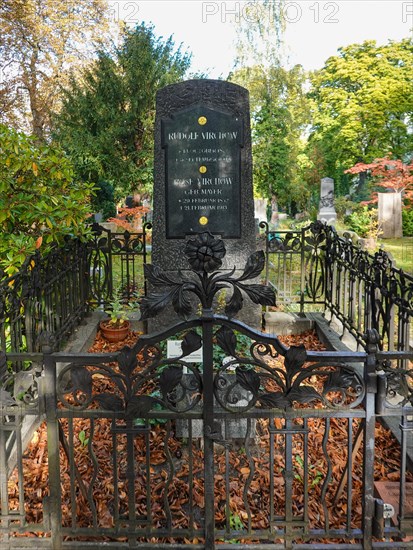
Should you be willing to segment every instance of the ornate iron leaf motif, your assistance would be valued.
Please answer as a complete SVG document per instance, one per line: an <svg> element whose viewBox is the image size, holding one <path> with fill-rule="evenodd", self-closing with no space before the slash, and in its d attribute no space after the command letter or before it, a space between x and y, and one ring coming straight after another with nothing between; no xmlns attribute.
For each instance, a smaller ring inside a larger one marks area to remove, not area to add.
<svg viewBox="0 0 413 550"><path fill-rule="evenodd" d="M182 357L189 355L202 347L202 340L201 336L194 331L190 331L185 334L181 344L182 353Z"/></svg>
<svg viewBox="0 0 413 550"><path fill-rule="evenodd" d="M304 243L304 250L306 251L305 262L306 284L306 291L309 297L314 300L320 299L324 296L326 282L325 263L325 254L327 243L325 224L319 221L310 224L309 231L305 236Z"/></svg>
<svg viewBox="0 0 413 550"><path fill-rule="evenodd" d="M268 247L270 252L300 252L302 247L301 242L301 238L297 234L289 233L284 234L286 235L281 235L275 232L268 232Z"/></svg>
<svg viewBox="0 0 413 550"><path fill-rule="evenodd" d="M58 397L67 408L73 410L84 410L97 403L100 408L115 413L119 413L128 420L144 417L153 410L166 409L183 412L190 410L196 406L202 396L202 379L197 369L191 364L184 361L185 357L201 345L200 337L191 330L185 337L181 357L173 359L164 359L159 345L143 345L139 339L133 349L127 346L118 354L117 362L82 365L70 364L65 366L59 374L57 381ZM183 366L189 374L183 375Z"/></svg>
<svg viewBox="0 0 413 550"><path fill-rule="evenodd" d="M340 364L307 363L307 354L304 346L293 346L276 354L267 343L256 342L251 345L249 357L236 353L237 337L229 327L221 327L216 334L217 344L227 353L231 355L232 360L219 368L214 380L214 394L219 404L228 411L241 412L258 405L265 408L274 408L285 409L293 407L294 403L305 404L313 404L318 403L328 408L353 408L359 405L364 397L365 389L363 378L352 366ZM267 362L269 358L277 359L277 363ZM278 360L284 355L284 365ZM231 372L235 365L235 374Z"/></svg>
<svg viewBox="0 0 413 550"><path fill-rule="evenodd" d="M224 244L222 240L214 237L207 231L187 241L185 252L192 269L180 274L179 281L157 267L149 265L145 266L145 275L154 288L165 287L164 292L155 292L142 299L141 306L142 318L146 319L154 316L171 303L177 314L186 318L192 311L192 305L186 293L192 293L197 297L204 309L211 309L214 297L218 291L224 288L233 288L232 297L228 300L225 310L226 316L231 317L237 314L243 306L243 293L249 297L254 303L264 305L275 305L275 298L274 291L268 286L256 284L245 284L244 281L255 278L261 273L265 264L265 254L261 251L255 252L248 259L242 275L238 277L233 277L236 267L229 273L214 271L222 266L222 259L226 253Z"/></svg>

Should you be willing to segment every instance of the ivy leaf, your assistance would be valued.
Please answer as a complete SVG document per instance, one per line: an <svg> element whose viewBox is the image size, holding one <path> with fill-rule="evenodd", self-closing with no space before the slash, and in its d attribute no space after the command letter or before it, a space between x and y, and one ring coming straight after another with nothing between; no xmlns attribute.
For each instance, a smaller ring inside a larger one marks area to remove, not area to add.
<svg viewBox="0 0 413 550"><path fill-rule="evenodd" d="M181 344L182 353L182 357L186 356L199 349L202 347L202 341L201 336L194 331L189 331L191 332L186 333Z"/></svg>
<svg viewBox="0 0 413 550"><path fill-rule="evenodd" d="M258 374L254 370L250 369L246 369L242 367L237 367L235 373L236 371L236 379L240 386L248 391L252 392L255 397L259 391L260 385L260 378Z"/></svg>
<svg viewBox="0 0 413 550"><path fill-rule="evenodd" d="M236 356L236 350L237 340L234 332L226 326L222 326L215 334L216 339L218 346L226 352L230 356Z"/></svg>
<svg viewBox="0 0 413 550"><path fill-rule="evenodd" d="M302 386L293 389L287 394L291 402L296 401L300 403L309 403L316 400L320 400L320 396L317 391L313 388L309 386Z"/></svg>
<svg viewBox="0 0 413 550"><path fill-rule="evenodd" d="M124 406L123 401L118 395L104 393L96 396L96 400L103 409L105 410L117 412L124 410Z"/></svg>
<svg viewBox="0 0 413 550"><path fill-rule="evenodd" d="M150 317L154 317L161 311L170 303L174 300L174 296L178 291L179 293L180 285L175 285L174 287L162 293L153 293L148 296L145 296L141 301L141 311L142 319L146 319Z"/></svg>
<svg viewBox="0 0 413 550"><path fill-rule="evenodd" d="M125 346L122 350L118 357L118 361L119 367L122 373L129 378L131 376L137 365L137 361L136 352L128 346Z"/></svg>
<svg viewBox="0 0 413 550"><path fill-rule="evenodd" d="M285 367L290 377L291 377L299 371L305 362L307 358L307 354L304 345L298 346L291 346L287 351L285 355Z"/></svg>
<svg viewBox="0 0 413 550"><path fill-rule="evenodd" d="M355 376L354 372L344 369L339 370L335 370L334 372L330 373L324 387L324 393L333 391L340 390L351 387L355 380Z"/></svg>
<svg viewBox="0 0 413 550"><path fill-rule="evenodd" d="M72 391L80 390L87 395L90 396L92 391L92 374L88 371L86 367L82 367L78 366L71 369L71 373Z"/></svg>
<svg viewBox="0 0 413 550"><path fill-rule="evenodd" d="M175 286L178 282L171 277L159 267L151 264L144 264L144 272L146 280L154 287Z"/></svg>
<svg viewBox="0 0 413 550"><path fill-rule="evenodd" d="M172 304L175 311L179 316L186 318L192 311L192 306L190 300L186 295L184 291L182 285L179 289L179 291L174 294L172 300Z"/></svg>
<svg viewBox="0 0 413 550"><path fill-rule="evenodd" d="M244 285L243 288L247 295L254 303L264 305L276 305L274 290L270 287L265 285L257 284L251 284L249 285Z"/></svg>
<svg viewBox="0 0 413 550"><path fill-rule="evenodd" d="M261 406L269 408L275 408L284 409L290 407L290 401L283 392L268 392L270 393L259 394L259 399Z"/></svg>
<svg viewBox="0 0 413 550"><path fill-rule="evenodd" d="M151 410L156 401L153 397L145 395L142 396L133 396L128 402L126 408L126 412L125 416L127 420L128 419L139 418L143 416Z"/></svg>

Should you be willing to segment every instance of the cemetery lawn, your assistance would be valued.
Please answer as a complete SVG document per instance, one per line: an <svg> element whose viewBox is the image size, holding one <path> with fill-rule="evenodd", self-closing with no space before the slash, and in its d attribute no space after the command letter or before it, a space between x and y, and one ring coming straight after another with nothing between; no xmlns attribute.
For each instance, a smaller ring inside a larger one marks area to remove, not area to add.
<svg viewBox="0 0 413 550"><path fill-rule="evenodd" d="M402 269L406 272L413 274L413 237L404 237L399 239L379 239L379 243L382 248L391 254L395 261L397 267Z"/></svg>

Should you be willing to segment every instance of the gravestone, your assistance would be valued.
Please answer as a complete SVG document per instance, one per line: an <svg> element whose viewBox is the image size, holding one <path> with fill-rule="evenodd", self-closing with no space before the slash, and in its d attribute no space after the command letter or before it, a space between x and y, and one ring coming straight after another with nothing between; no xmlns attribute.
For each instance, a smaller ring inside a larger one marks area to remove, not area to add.
<svg viewBox="0 0 413 550"><path fill-rule="evenodd" d="M319 204L319 211L317 217L318 220L325 222L329 224L333 223L337 220L337 215L334 206L334 179L327 177L321 179L320 199Z"/></svg>
<svg viewBox="0 0 413 550"><path fill-rule="evenodd" d="M231 270L234 266L242 270L249 255L255 251L255 235L249 103L248 91L240 86L224 81L199 79L173 84L158 91L156 101L154 186L152 248L152 263L173 276L179 277L179 270L187 269L188 265L183 252L187 238L205 230L224 239L227 252L221 270ZM261 323L261 308L253 304L246 298L240 318L251 326L259 327ZM166 312L149 321L149 330L165 328L178 319L170 307Z"/></svg>
<svg viewBox="0 0 413 550"><path fill-rule="evenodd" d="M401 193L378 193L378 220L382 238L400 238L403 236L402 227L402 206Z"/></svg>
<svg viewBox="0 0 413 550"><path fill-rule="evenodd" d="M267 199L260 199L256 198L258 199L254 199L254 203L255 219L259 221L257 222L267 221L267 203L268 203Z"/></svg>

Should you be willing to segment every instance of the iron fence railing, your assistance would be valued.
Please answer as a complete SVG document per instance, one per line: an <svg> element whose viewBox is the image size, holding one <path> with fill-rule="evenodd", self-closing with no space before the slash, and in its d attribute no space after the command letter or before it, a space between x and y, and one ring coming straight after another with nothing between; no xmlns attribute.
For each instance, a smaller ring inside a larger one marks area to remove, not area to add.
<svg viewBox="0 0 413 550"><path fill-rule="evenodd" d="M266 223L260 224L265 230L266 269L265 282L275 288L277 295L277 305L303 312L308 311L313 305L322 304L324 310L329 311L354 338L362 348L366 345L365 334L373 327L380 335L380 347L385 350L409 350L413 324L413 275L395 267L388 254L382 250L372 254L356 245L349 239L339 236L333 227L317 222L302 230L292 231L270 231Z"/></svg>
<svg viewBox="0 0 413 550"><path fill-rule="evenodd" d="M332 227L317 223L299 231L270 231L267 223L262 223L265 233L266 269L264 282L277 291L277 304L303 313L315 307L330 312L355 339L361 347L365 346L364 336L370 327L376 329L381 337L380 348L390 350L408 350L413 328L413 276L395 267L386 253L382 251L372 255L336 233ZM91 306L106 308L116 295L126 302L135 302L147 293L143 266L148 263L150 256L148 241L150 224L145 224L141 233L113 233L95 224L93 236L87 243L69 242L63 247L54 249L47 258L42 258L39 252L27 260L18 274L0 280L0 349L11 351L35 351L40 349L41 339L53 337L56 349L83 317Z"/></svg>
<svg viewBox="0 0 413 550"><path fill-rule="evenodd" d="M30 351L38 351L45 337L52 338L56 348L67 337L85 315L88 309L87 249L83 243L77 240L68 241L62 246L53 248L46 257L42 257L39 251L25 261L20 271L9 277L3 277L0 281L0 348L11 352Z"/></svg>
<svg viewBox="0 0 413 550"><path fill-rule="evenodd" d="M413 434L412 409L413 391L412 370L399 370L393 362L395 353L379 352L374 332L370 335L369 352L324 352L285 347L277 338L257 332L234 320L205 314L179 324L160 334L140 337L134 347L114 354L45 354L41 358L22 354L0 358L0 550L22 549L33 543L32 535L36 533L35 548L55 549L188 548L211 550L235 544L242 549L335 549L409 548L413 528L408 463ZM396 505L376 493L382 467L376 435L377 422L393 417L401 427L399 452L392 460L392 479L396 479ZM167 357L165 341L179 337L183 343L181 357ZM28 362L27 377L5 370L5 365ZM195 364L189 356L201 345L203 360ZM31 428L34 419L44 423L34 439ZM413 359L413 353L398 352L406 362Z"/></svg>
<svg viewBox="0 0 413 550"><path fill-rule="evenodd" d="M151 248L149 243L150 237L151 223L145 222L141 232L113 232L97 224L93 225L93 237L89 242L90 286L90 299L93 304L104 307L110 303L116 295L121 297L126 302L135 301L146 294L147 286L144 274L144 265L149 262Z"/></svg>
<svg viewBox="0 0 413 550"><path fill-rule="evenodd" d="M91 238L87 241L69 240L62 246L53 248L46 256L42 256L39 250L25 261L19 272L9 277L4 276L0 281L0 349L11 352L28 351L38 351L47 339L57 350L91 308L98 306L103 308L109 305L116 294L124 302L136 301L147 293L143 267L148 260L148 230L151 224L145 224L142 233L114 233L94 224Z"/></svg>
<svg viewBox="0 0 413 550"><path fill-rule="evenodd" d="M339 549L409 548L408 536L413 535L413 513L408 504L410 496L408 464L412 435L413 371L411 365L413 353L379 351L380 336L373 328L365 334L366 350L357 352L311 351L301 345L286 347L278 338L253 329L231 318L243 307L242 288L251 301L264 305L274 304L274 294L267 286L245 283L258 277L265 264L262 251L251 255L241 275L218 272L226 252L223 241L205 233L189 240L185 250L190 268L177 279L168 278L161 269L147 268L149 280L158 291L142 299L143 317L155 316L169 304L186 319L161 332L139 337L134 345L114 354L54 353L45 344L42 355L0 354L0 550L9 550L33 546L32 533L37 534L36 547L56 550L182 548L212 550L237 544L239 549L294 550L333 547ZM375 460L377 421L388 417L400 419L400 446L392 461L392 478L397 479L398 494L392 504L376 494L377 473L383 469ZM216 315L212 308L216 294L228 286L234 290L226 305L226 316ZM168 356L166 341L180 339L181 355ZM30 426L32 417L45 422L33 441ZM187 294L195 296L201 306L201 315L191 317L194 306ZM14 367L24 363L25 370Z"/></svg>

